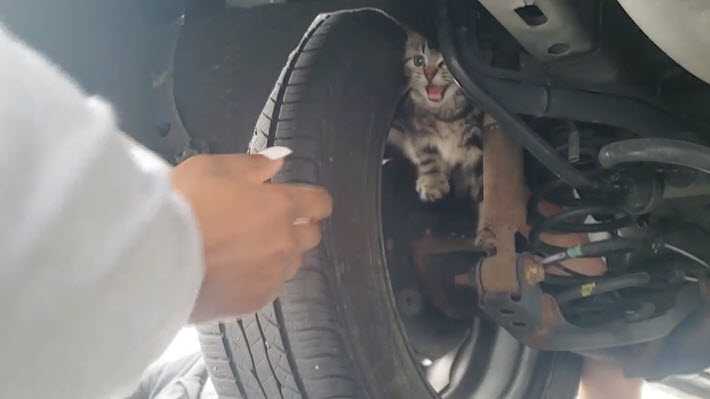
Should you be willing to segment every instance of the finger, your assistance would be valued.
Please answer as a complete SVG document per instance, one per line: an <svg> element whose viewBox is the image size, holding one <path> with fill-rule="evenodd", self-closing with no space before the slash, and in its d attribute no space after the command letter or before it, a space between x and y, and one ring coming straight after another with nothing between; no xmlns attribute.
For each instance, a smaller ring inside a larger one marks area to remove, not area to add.
<svg viewBox="0 0 710 399"><path fill-rule="evenodd" d="M538 203L538 207L537 211L542 215L545 216L549 216L554 215L562 211L562 208L558 205L551 203L547 201L542 201Z"/></svg>
<svg viewBox="0 0 710 399"><path fill-rule="evenodd" d="M242 172L241 176L257 183L262 183L274 177L283 166L285 160L281 159L270 159L265 156L259 155L252 155L248 157L248 162L245 166L247 167Z"/></svg>
<svg viewBox="0 0 710 399"><path fill-rule="evenodd" d="M209 155L214 174L225 174L233 177L244 178L257 183L262 183L272 178L283 166L283 158L290 154L291 150L285 147L271 147L258 154L253 155L237 154L229 154Z"/></svg>
<svg viewBox="0 0 710 399"><path fill-rule="evenodd" d="M297 218L300 221L306 220L319 221L329 216L332 212L333 205L332 198L326 190L320 187L305 185L292 185L284 184L279 186L279 189L284 190L290 198L292 202L293 212L295 216L294 222ZM303 224L301 221L295 224Z"/></svg>
<svg viewBox="0 0 710 399"><path fill-rule="evenodd" d="M292 279L297 273L300 269L303 264L303 256L298 256L291 261L284 270L284 280L286 281Z"/></svg>
<svg viewBox="0 0 710 399"><path fill-rule="evenodd" d="M605 274L607 270L607 266L601 258L579 258L577 259L569 259L562 262L561 263L565 268L570 269L578 273L590 276L599 276ZM568 272L554 265L550 265L546 271L553 275L569 276Z"/></svg>
<svg viewBox="0 0 710 399"><path fill-rule="evenodd" d="M283 167L283 159L292 153L292 150L287 147L281 146L273 146L266 149L251 157L255 161L255 168L247 175L255 181L260 183L270 179Z"/></svg>
<svg viewBox="0 0 710 399"><path fill-rule="evenodd" d="M283 159L270 159L261 155L231 154L211 154L209 155L201 154L190 158L181 163L176 169L198 169L197 165L208 171L211 176L245 179L258 183L261 183L271 178L280 170L283 165Z"/></svg>
<svg viewBox="0 0 710 399"><path fill-rule="evenodd" d="M315 247L321 242L321 231L319 223L308 223L310 224L305 224L293 226L297 247L302 253Z"/></svg>
<svg viewBox="0 0 710 399"><path fill-rule="evenodd" d="M545 243L551 245L562 247L571 247L577 245L583 244L589 242L589 238L585 234L579 233L569 233L565 234L553 233L540 233L540 240Z"/></svg>

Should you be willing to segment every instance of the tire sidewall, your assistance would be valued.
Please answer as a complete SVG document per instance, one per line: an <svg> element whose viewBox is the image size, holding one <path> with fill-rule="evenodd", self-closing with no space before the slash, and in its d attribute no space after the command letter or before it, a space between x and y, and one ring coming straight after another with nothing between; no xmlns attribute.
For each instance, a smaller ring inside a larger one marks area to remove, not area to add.
<svg viewBox="0 0 710 399"><path fill-rule="evenodd" d="M381 208L381 186L382 158L387 134L403 91L402 60L405 37L404 31L391 19L374 10L335 13L330 16L329 27L318 32L310 40L318 43L322 53L313 57L307 68L299 69L297 62L289 81L303 84L295 119L284 124L290 126L289 130L276 128L270 144L286 145L295 137L317 144L308 147L308 164L315 158L315 166L306 168L291 166L302 162L304 155L297 149L280 174L274 178L274 182L299 182L323 185L332 193L335 205L333 215L324 225L323 239L317 258L331 286L342 329L343 341L358 378L370 398L438 398L424 379L407 343L405 331L399 319L388 274L383 239ZM529 397L544 397L544 387L550 386L549 373L536 369L533 391L540 392ZM546 356L541 356L538 365L547 370L553 366L549 364L541 365Z"/></svg>

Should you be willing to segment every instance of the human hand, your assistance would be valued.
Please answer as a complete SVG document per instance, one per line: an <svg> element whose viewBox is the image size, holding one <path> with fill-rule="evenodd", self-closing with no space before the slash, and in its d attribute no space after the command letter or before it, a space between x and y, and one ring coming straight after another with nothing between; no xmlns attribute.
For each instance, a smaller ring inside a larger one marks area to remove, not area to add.
<svg viewBox="0 0 710 399"><path fill-rule="evenodd" d="M305 252L317 246L321 237L319 222L331 214L332 199L324 189L312 186L264 183L279 171L283 164L283 158L291 151L282 147L273 147L257 155L199 155L182 162L172 171L172 182L175 190L183 195L191 205L202 236L205 262L205 277L191 317L191 322L200 322L228 316L234 316L256 311L277 297L284 283L297 272Z"/></svg>
<svg viewBox="0 0 710 399"><path fill-rule="evenodd" d="M578 399L604 399L611 398L640 399L642 395L643 380L639 378L626 378L623 372L623 368L610 360L596 359L589 357L585 357L579 388Z"/></svg>

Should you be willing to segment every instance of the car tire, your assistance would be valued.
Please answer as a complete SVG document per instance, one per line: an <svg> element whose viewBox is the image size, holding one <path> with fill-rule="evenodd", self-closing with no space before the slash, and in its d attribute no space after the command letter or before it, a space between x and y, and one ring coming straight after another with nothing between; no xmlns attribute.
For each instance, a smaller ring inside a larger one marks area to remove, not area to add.
<svg viewBox="0 0 710 399"><path fill-rule="evenodd" d="M299 273L288 282L280 298L254 315L200 327L201 344L211 378L221 398L268 399L382 398L433 399L441 397L427 384L407 342L389 281L382 235L381 200L381 167L386 135L402 92L401 60L405 36L401 27L385 14L371 9L323 14L316 19L289 58L259 118L250 146L252 153L273 145L287 146L294 151L273 181L322 185L333 194L335 207L332 217L323 224L323 244L307 256ZM495 326L486 324L494 339L514 346L514 355L501 360L510 364L499 369L481 359L479 376L465 396L471 398L575 398L582 359L569 353L539 353L519 344Z"/></svg>

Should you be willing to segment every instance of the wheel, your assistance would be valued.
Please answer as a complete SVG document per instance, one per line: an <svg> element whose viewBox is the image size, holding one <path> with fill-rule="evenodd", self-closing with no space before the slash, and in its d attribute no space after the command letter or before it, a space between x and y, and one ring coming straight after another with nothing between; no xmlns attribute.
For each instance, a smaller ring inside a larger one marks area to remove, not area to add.
<svg viewBox="0 0 710 399"><path fill-rule="evenodd" d="M580 371L580 358L566 353L539 353L523 346L488 321L477 318L468 323L450 322L446 337L434 342L441 357L425 360L414 336L425 330L436 336L435 328L411 329L411 314L402 311L402 295L396 291L400 273L387 261L382 213L382 165L386 135L402 90L401 58L405 38L402 29L387 16L371 9L318 16L290 57L258 121L251 143L252 152L270 145L283 145L295 150L274 181L315 184L327 187L334 196L335 214L324 224L323 244L308 256L297 276L287 283L281 298L252 316L200 328L202 347L215 387L222 398L414 398L574 398ZM435 363L448 379L446 386L436 386L430 375ZM404 302L417 308L416 294Z"/></svg>

